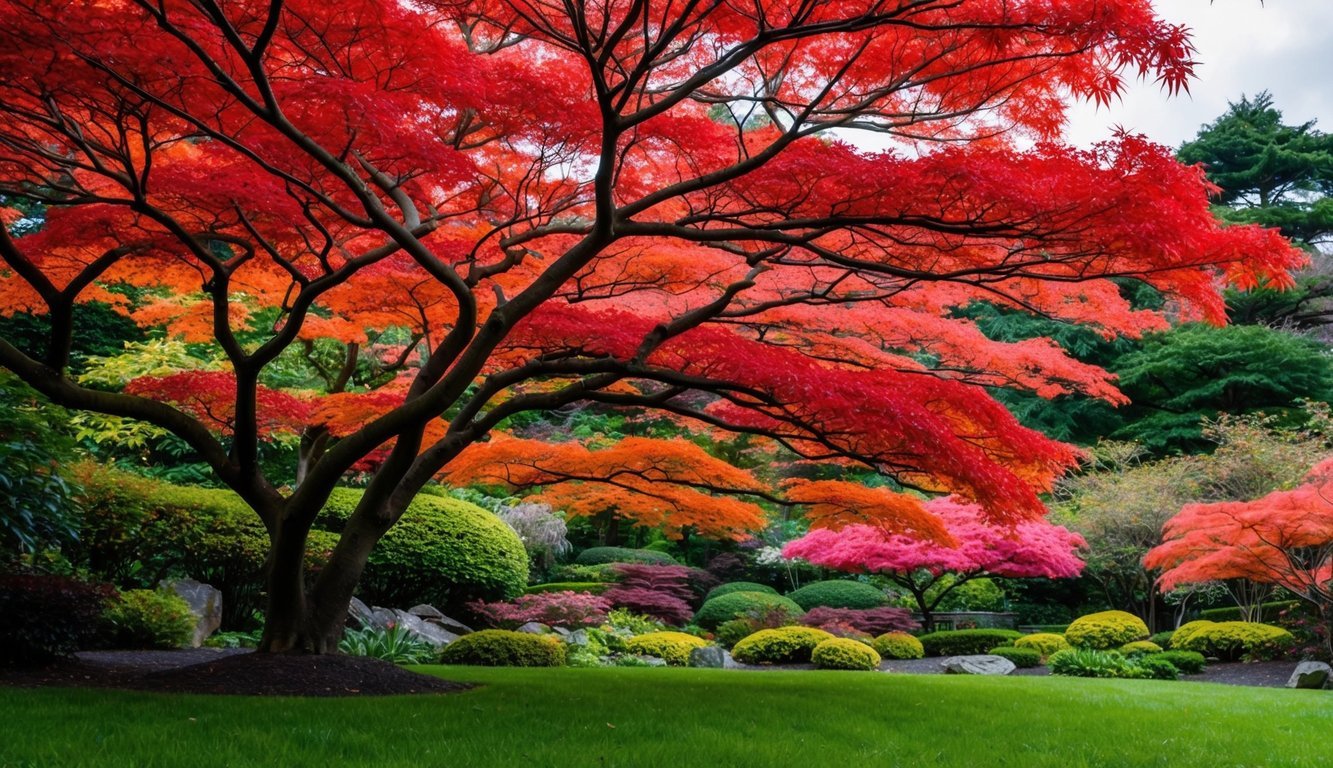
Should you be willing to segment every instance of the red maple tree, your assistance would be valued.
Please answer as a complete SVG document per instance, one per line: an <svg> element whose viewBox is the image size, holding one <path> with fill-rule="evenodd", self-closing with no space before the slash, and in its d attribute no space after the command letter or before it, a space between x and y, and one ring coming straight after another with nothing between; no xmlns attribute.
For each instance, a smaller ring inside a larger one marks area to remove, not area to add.
<svg viewBox="0 0 1333 768"><path fill-rule="evenodd" d="M592 4L502 0L0 0L0 195L8 206L0 236L0 310L48 317L49 341L37 358L0 339L0 363L59 404L148 421L178 435L258 512L272 537L264 650L332 649L369 551L423 485L476 450L513 415L583 402L657 409L711 428L766 436L806 459L866 464L920 489L952 492L981 504L990 520L1016 522L1040 516L1039 492L1076 460L1076 451L1020 427L981 385L1119 398L1110 377L1043 342L991 343L952 311L979 299L1131 336L1163 325L1161 315L1132 309L1111 278L1141 279L1165 293L1178 315L1222 320L1222 284L1284 283L1302 256L1271 231L1215 223L1200 170L1179 166L1166 149L1125 134L1087 151L1056 144L1068 95L1109 102L1127 76L1154 78L1173 91L1184 87L1193 66L1186 31L1156 18L1150 1L766 0L747 4L628 0ZM89 389L68 376L71 326L79 304L96 299L218 352L227 376L137 383L122 393ZM624 449L625 471L571 448L551 465L513 456L525 469L588 486L570 504L591 500L610 479L635 499L653 498L644 482L710 496L729 491L770 496L745 481L698 484L699 471ZM332 488L353 470L370 470L368 489L326 567L308 589L301 566L308 530ZM325 386L289 410L261 382L272 365L317 345L342 345L344 361L373 360L383 374L352 381L348 365L315 365ZM834 525L877 513L876 525L928 533L939 528L908 496L849 511L832 483L791 489ZM258 443L273 429L300 429L306 445L295 489L281 490L260 469ZM871 154L844 142L850 131L878 132L892 148ZM690 497L662 491L643 514L674 516ZM16 211L36 208L41 227L21 226Z"/></svg>

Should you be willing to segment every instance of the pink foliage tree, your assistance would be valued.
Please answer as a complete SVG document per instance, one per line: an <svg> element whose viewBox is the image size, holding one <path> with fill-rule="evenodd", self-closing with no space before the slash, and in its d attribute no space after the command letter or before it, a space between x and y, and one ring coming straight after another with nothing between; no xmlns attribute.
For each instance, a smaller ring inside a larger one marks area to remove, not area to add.
<svg viewBox="0 0 1333 768"><path fill-rule="evenodd" d="M943 523L954 543L950 545L893 533L868 525L851 525L838 530L816 529L783 547L784 557L804 559L816 565L845 572L882 574L912 594L927 631L933 630L935 610L950 592L973 579L983 577L1034 578L1067 578L1077 576L1084 567L1076 552L1087 545L1080 535L1042 519L1009 526L992 524L978 505L961 503L950 497L933 500L926 505Z"/></svg>

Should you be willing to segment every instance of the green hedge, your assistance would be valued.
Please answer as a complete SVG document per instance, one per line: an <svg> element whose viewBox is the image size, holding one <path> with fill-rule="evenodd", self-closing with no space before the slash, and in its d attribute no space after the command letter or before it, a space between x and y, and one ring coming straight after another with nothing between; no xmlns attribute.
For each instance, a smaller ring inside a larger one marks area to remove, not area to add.
<svg viewBox="0 0 1333 768"><path fill-rule="evenodd" d="M1275 601L1263 603L1260 607L1260 622L1274 622L1279 620L1281 613L1299 605L1300 601L1290 600L1284 601ZM1217 622L1240 621L1242 617L1240 607L1231 607L1208 609L1200 611L1200 619Z"/></svg>
<svg viewBox="0 0 1333 768"><path fill-rule="evenodd" d="M1036 649L1010 646L1000 646L991 649L988 653L992 655L999 656L1009 660L1018 668L1032 668L1040 665L1042 656Z"/></svg>
<svg viewBox="0 0 1333 768"><path fill-rule="evenodd" d="M709 591L705 597L705 602L721 596L737 592L757 592L777 595L778 591L769 586L753 582L740 581L738 582L731 582L722 584Z"/></svg>
<svg viewBox="0 0 1333 768"><path fill-rule="evenodd" d="M992 648L1012 643L1022 636L1018 631L1004 629L969 629L939 631L923 635L918 638L924 648L926 656L947 656L985 654Z"/></svg>
<svg viewBox="0 0 1333 768"><path fill-rule="evenodd" d="M814 582L790 593L786 596L806 611L819 607L867 609L879 607L888 603L888 599L882 590L861 582L841 580Z"/></svg>
<svg viewBox="0 0 1333 768"><path fill-rule="evenodd" d="M754 613L758 614L773 611L780 611L793 619L804 614L800 606L789 599L778 595L760 592L736 592L707 600L695 615L694 622L705 629L715 629L722 623Z"/></svg>
<svg viewBox="0 0 1333 768"><path fill-rule="evenodd" d="M490 629L465 635L446 646L441 657L441 663L481 666L530 667L556 667L565 665L566 645L554 636L532 634L513 631Z"/></svg>
<svg viewBox="0 0 1333 768"><path fill-rule="evenodd" d="M594 547L582 551L575 559L575 563L582 565L599 565L613 563L634 563L672 565L678 564L675 558L668 554L650 550L613 547Z"/></svg>

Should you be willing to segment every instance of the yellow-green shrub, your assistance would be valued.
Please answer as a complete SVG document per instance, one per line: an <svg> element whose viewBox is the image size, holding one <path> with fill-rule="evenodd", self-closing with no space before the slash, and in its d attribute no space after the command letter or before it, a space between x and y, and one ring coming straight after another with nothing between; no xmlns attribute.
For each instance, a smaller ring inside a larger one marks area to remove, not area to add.
<svg viewBox="0 0 1333 768"><path fill-rule="evenodd" d="M1052 633L1034 633L1017 639L1013 642L1013 646L1019 648L1027 648L1038 651L1042 659L1046 659L1055 652L1070 648L1070 644L1063 635Z"/></svg>
<svg viewBox="0 0 1333 768"><path fill-rule="evenodd" d="M900 660L909 659L919 659L924 657L924 648L922 644L916 637L904 632L889 632L876 637L872 644L876 652L883 658Z"/></svg>
<svg viewBox="0 0 1333 768"><path fill-rule="evenodd" d="M1264 660L1277 658L1285 654L1295 643L1295 639L1286 629L1262 623L1236 621L1232 622L1191 622L1204 625L1195 629L1182 641L1173 638L1172 645L1175 649L1198 652L1206 656L1214 656L1224 660Z"/></svg>
<svg viewBox="0 0 1333 768"><path fill-rule="evenodd" d="M1180 626L1171 636L1169 647L1173 649L1181 649L1185 647L1182 643L1188 643L1195 633L1199 632L1205 628L1213 626L1214 622L1210 620L1194 620L1186 623Z"/></svg>
<svg viewBox="0 0 1333 768"><path fill-rule="evenodd" d="M1099 649L1108 649L1117 648L1129 642L1146 639L1149 635L1149 631L1145 623L1135 615L1126 612L1113 610L1086 615L1075 620L1066 631L1065 638L1072 646Z"/></svg>
<svg viewBox="0 0 1333 768"><path fill-rule="evenodd" d="M809 627L791 626L759 631L737 642L732 651L733 658L745 664L803 663L811 661L811 654L816 646L825 640L834 639L833 635L825 631Z"/></svg>
<svg viewBox="0 0 1333 768"><path fill-rule="evenodd" d="M1126 655L1147 654L1154 654L1163 652L1162 647L1157 644L1147 640L1131 642L1121 646L1119 650Z"/></svg>
<svg viewBox="0 0 1333 768"><path fill-rule="evenodd" d="M649 633L631 638L626 643L626 648L630 653L660 657L672 666L688 666L690 652L696 648L706 647L709 643L701 638L681 632L664 631Z"/></svg>
<svg viewBox="0 0 1333 768"><path fill-rule="evenodd" d="M880 655L872 648L857 640L836 637L819 643L811 653L811 661L818 667L826 669L870 671L877 668L881 660Z"/></svg>
<svg viewBox="0 0 1333 768"><path fill-rule="evenodd" d="M167 649L178 648L189 643L195 624L195 618L185 600L173 592L142 589L123 591L107 602L102 616L107 644L114 648L143 649Z"/></svg>
<svg viewBox="0 0 1333 768"><path fill-rule="evenodd" d="M463 636L445 647L441 660L444 664L491 666L538 667L555 667L564 665L566 658L566 645L556 637L503 630L484 630Z"/></svg>

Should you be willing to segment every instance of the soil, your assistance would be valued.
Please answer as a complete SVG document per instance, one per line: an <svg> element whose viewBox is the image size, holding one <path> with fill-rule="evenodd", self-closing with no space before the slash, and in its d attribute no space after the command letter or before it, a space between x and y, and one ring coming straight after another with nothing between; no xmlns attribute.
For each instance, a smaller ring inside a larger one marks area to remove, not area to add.
<svg viewBox="0 0 1333 768"><path fill-rule="evenodd" d="M241 650L198 649L174 651L128 651L79 653L74 660L40 668L19 670L0 669L0 684L25 687L52 686L113 688L159 692L223 695L269 695L319 697L452 693L474 687L412 672L387 662L361 657L338 655L318 655L256 654Z"/></svg>

